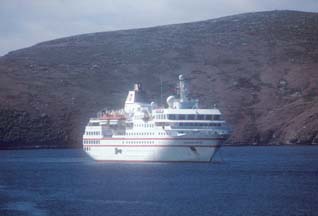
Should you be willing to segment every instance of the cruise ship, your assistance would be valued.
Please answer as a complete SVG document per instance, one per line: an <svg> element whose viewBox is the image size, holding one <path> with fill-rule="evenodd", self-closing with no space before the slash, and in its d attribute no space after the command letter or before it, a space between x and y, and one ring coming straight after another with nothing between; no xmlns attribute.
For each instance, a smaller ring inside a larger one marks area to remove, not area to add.
<svg viewBox="0 0 318 216"><path fill-rule="evenodd" d="M210 109L200 109L198 100L194 100L189 98L188 82L183 75L179 75L179 96L169 96L166 101L167 107L160 107L153 102L149 103L146 99L145 94L140 84L135 84L133 90L129 92L123 109L119 110L104 110L98 113L96 118L91 118L85 128L83 139L83 148L86 153L96 161L104 161L115 162L119 161L128 162L210 162L217 151L228 137L230 133L229 128L222 115L219 109L215 107Z"/></svg>

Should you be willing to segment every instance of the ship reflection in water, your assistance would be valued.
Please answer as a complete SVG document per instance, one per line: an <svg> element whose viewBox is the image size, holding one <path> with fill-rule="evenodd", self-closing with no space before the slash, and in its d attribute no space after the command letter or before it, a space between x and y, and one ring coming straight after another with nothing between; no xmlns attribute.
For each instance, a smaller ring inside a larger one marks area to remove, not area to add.
<svg viewBox="0 0 318 216"><path fill-rule="evenodd" d="M215 164L203 163L199 164L187 163L98 163L91 159L82 150L34 150L0 151L0 216L25 215L92 215L96 216L143 215L174 215L190 216L197 215L222 215L226 216L241 215L247 216L280 215L315 215L318 211L318 147L224 147L214 156Z"/></svg>

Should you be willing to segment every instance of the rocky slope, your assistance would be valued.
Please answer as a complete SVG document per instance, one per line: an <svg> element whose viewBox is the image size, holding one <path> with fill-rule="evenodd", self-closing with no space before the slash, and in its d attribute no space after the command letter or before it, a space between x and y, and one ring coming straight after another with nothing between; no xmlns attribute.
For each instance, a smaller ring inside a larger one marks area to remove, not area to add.
<svg viewBox="0 0 318 216"><path fill-rule="evenodd" d="M136 80L142 82L150 97L159 103L160 97L160 78L163 82L163 91L165 98L173 91L178 73L183 73L191 79L192 95L200 99L202 104L207 107L216 104L223 110L226 119L230 122L234 131L228 143L263 144L318 144L318 14L292 11L272 11L243 14L199 22L164 26L141 29L98 33L81 35L44 42L28 48L12 52L0 58L0 147L36 146L47 147L81 147L81 136L88 118L104 107L118 108L122 106L128 90Z"/></svg>

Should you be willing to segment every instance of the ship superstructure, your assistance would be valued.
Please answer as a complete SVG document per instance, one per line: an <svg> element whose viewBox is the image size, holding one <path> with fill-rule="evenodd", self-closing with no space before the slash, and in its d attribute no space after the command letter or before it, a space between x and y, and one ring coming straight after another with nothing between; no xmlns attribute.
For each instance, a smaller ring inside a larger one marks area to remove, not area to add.
<svg viewBox="0 0 318 216"><path fill-rule="evenodd" d="M158 107L154 102L148 103L140 84L135 84L134 89L129 91L125 104L124 109L120 110L110 111L105 110L98 113L97 118L91 118L86 126L83 138L83 148L92 158L98 161L142 161L157 162L188 161L209 162L217 150L223 143L229 135L230 131L219 109L215 108L209 109L200 109L198 100L189 100L187 84L183 75L179 75L179 97L171 96L167 98L167 108Z"/></svg>

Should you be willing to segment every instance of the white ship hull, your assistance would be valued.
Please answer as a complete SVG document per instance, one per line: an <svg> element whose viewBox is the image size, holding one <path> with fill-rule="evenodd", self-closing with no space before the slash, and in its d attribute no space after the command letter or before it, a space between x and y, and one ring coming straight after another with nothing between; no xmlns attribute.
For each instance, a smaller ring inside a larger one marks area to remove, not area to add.
<svg viewBox="0 0 318 216"><path fill-rule="evenodd" d="M190 147L162 147L126 146L120 146L116 147L112 146L89 146L90 150L87 152L94 160L99 161L103 161L107 162L116 161L142 162L205 162L209 162L212 158L218 147L214 146L208 147L194 147L196 151L192 151Z"/></svg>
<svg viewBox="0 0 318 216"><path fill-rule="evenodd" d="M133 162L210 162L217 150L220 146L222 140L208 141L200 141L199 145L182 144L182 141L166 142L166 144L151 144L147 145L141 144L133 145L135 144L117 144L122 141L116 140L112 144L102 145L104 144L88 145L84 145L84 149L88 154L92 158L97 161L112 162L122 161Z"/></svg>

